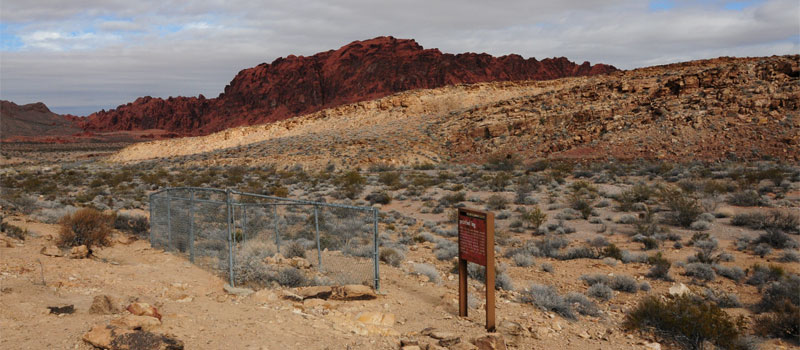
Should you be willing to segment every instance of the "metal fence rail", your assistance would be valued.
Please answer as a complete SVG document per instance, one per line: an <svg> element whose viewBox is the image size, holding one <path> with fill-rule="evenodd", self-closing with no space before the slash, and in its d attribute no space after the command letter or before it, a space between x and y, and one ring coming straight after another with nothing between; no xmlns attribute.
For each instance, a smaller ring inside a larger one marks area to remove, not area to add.
<svg viewBox="0 0 800 350"><path fill-rule="evenodd" d="M276 284L295 286L300 285L368 284L379 290L378 237L378 209L371 207L362 207L300 200L210 188L180 187L163 189L150 195L150 239L152 246L185 255L190 261L227 278L231 285L252 285L261 287Z"/></svg>

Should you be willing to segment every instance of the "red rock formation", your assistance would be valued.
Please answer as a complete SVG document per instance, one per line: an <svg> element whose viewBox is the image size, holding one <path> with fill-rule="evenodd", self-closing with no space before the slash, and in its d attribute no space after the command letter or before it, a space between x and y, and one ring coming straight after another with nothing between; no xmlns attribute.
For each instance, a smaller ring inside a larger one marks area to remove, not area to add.
<svg viewBox="0 0 800 350"><path fill-rule="evenodd" d="M206 134L234 126L256 124L280 120L343 104L373 99L409 89L433 88L453 84L490 81L539 80L600 74L616 71L613 66L599 64L592 66L588 62L578 65L562 57L539 61L534 58L525 59L518 55L496 57L486 54L444 54L436 49L424 49L413 40L396 39L392 37L379 37L371 40L353 42L337 50L318 53L309 57L292 55L240 71L219 97L214 99L182 97L164 99L144 97L114 110L97 112L89 116L83 127L88 130L103 131L162 129L184 134Z"/></svg>

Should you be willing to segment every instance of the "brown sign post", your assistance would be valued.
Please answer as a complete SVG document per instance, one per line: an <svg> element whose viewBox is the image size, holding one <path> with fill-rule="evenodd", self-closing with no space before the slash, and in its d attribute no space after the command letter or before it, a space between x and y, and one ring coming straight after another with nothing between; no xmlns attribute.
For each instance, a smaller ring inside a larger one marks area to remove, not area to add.
<svg viewBox="0 0 800 350"><path fill-rule="evenodd" d="M470 262L485 266L486 274L486 330L495 331L495 287L494 244L494 214L490 212L463 208L458 208L458 215L459 274L459 316L466 317L468 310L467 263Z"/></svg>

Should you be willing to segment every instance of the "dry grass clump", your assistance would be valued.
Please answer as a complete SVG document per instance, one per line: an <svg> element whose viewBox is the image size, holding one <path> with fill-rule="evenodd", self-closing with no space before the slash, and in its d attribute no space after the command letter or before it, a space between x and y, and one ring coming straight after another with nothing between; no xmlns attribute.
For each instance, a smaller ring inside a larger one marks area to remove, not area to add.
<svg viewBox="0 0 800 350"><path fill-rule="evenodd" d="M71 247L85 245L88 247L99 246L104 246L108 244L108 239L112 229L115 218L115 214L107 215L93 208L82 208L75 213L63 216L60 221L60 225L58 245L62 247Z"/></svg>
<svg viewBox="0 0 800 350"><path fill-rule="evenodd" d="M664 300L656 296L648 296L641 300L626 316L625 326L632 329L651 331L680 345L685 349L705 349L707 342L724 349L739 349L743 347L741 341L743 325L743 320L733 318L723 311L717 304L688 296L682 296Z"/></svg>

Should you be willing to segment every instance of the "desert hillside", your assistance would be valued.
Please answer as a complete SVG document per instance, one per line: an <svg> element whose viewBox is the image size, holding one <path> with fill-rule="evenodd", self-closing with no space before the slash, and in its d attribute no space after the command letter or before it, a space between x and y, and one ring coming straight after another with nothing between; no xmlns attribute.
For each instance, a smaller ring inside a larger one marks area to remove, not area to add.
<svg viewBox="0 0 800 350"><path fill-rule="evenodd" d="M292 55L240 71L217 98L193 97L171 97L167 99L143 97L109 111L101 111L90 115L84 125L87 130L99 132L159 129L186 135L202 135L236 126L273 122L343 104L369 100L412 89L435 88L454 84L496 81L540 80L601 74L617 71L615 67L602 64L591 65L587 62L576 64L563 57L539 60L532 58L525 59L518 55L496 57L486 54L467 53L454 55L441 52L437 49L425 49L413 40L388 37L378 37L373 39L353 42L338 49L318 53L308 57Z"/></svg>
<svg viewBox="0 0 800 350"><path fill-rule="evenodd" d="M463 162L479 161L490 156L513 154L524 159L546 158L597 159L723 160L775 158L785 160L800 160L800 93L798 55L754 58L722 58L651 67L599 76L567 78L549 81L500 82L450 86L431 90L413 90L374 100L346 105L271 124L234 128L206 136L135 144L109 158L117 163L167 157L187 164L296 165L319 167L331 163L349 166L376 163L403 165L448 161Z"/></svg>
<svg viewBox="0 0 800 350"><path fill-rule="evenodd" d="M82 131L79 125L79 118L66 115L61 115L51 112L46 105L40 102L31 104L21 105L8 101L0 101L0 138L6 141L16 138L58 136L65 136L81 132Z"/></svg>

